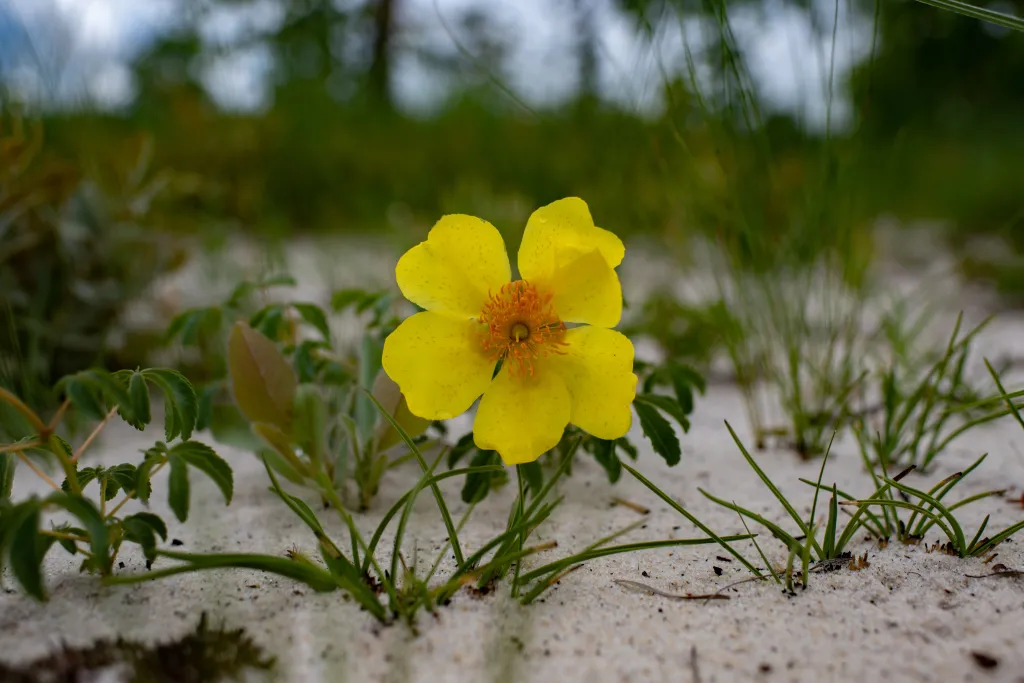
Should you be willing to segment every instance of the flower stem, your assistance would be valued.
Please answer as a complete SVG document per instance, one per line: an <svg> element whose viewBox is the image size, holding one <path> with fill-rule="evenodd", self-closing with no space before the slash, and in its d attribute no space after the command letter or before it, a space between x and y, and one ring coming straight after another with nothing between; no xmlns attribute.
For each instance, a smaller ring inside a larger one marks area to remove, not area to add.
<svg viewBox="0 0 1024 683"><path fill-rule="evenodd" d="M80 447L76 451L71 461L76 463L81 456L91 445L108 422L118 410L118 406L114 406L94 429Z"/></svg>
<svg viewBox="0 0 1024 683"><path fill-rule="evenodd" d="M18 456L24 463L27 466L38 476L42 479L52 488L57 491L61 490L59 486L46 474L43 472L33 463L28 458L23 452L17 451Z"/></svg>
<svg viewBox="0 0 1024 683"><path fill-rule="evenodd" d="M0 453L18 453L24 451L42 447L42 443L37 440L32 440L32 441L9 444L0 446Z"/></svg>

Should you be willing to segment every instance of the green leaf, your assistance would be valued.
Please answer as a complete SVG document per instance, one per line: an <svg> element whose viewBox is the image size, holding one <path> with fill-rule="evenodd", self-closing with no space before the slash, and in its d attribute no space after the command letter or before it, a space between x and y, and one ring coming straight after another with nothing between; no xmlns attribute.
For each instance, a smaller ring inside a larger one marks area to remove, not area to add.
<svg viewBox="0 0 1024 683"><path fill-rule="evenodd" d="M591 441L587 450L593 454L597 462L605 469L610 483L614 483L618 481L621 476L622 470L621 462L618 456L615 452L615 442L596 438Z"/></svg>
<svg viewBox="0 0 1024 683"><path fill-rule="evenodd" d="M136 519L128 518L122 520L122 526L125 532L125 539L136 543L142 547L143 553L147 561L151 562L155 560L157 552L157 546L156 537L153 529L148 525Z"/></svg>
<svg viewBox="0 0 1024 683"><path fill-rule="evenodd" d="M102 398L97 390L86 383L74 377L70 377L61 385L66 396L71 402L75 409L79 411L83 416L91 420L102 420L105 416L107 411L103 406Z"/></svg>
<svg viewBox="0 0 1024 683"><path fill-rule="evenodd" d="M293 303L292 306L304 321L318 330L325 342L330 342L330 330L326 316L323 310L314 304L310 303Z"/></svg>
<svg viewBox="0 0 1024 683"><path fill-rule="evenodd" d="M272 341L254 330L243 322L237 322L231 332L228 347L228 362L232 391L240 411L253 423L264 422L276 425L287 433L290 429L291 415L296 388L298 383L294 370Z"/></svg>
<svg viewBox="0 0 1024 683"><path fill-rule="evenodd" d="M135 466L127 463L125 463L106 469L101 475L107 482L107 500L112 499L119 488L126 493L130 493L135 490L137 482L137 471Z"/></svg>
<svg viewBox="0 0 1024 683"><path fill-rule="evenodd" d="M190 439L199 417L199 407L195 390L191 383L177 370L162 368L142 370L142 376L160 388L165 398L165 437L168 442L180 436L183 441Z"/></svg>
<svg viewBox="0 0 1024 683"><path fill-rule="evenodd" d="M224 460L209 446L200 442L187 441L176 444L168 452L173 475L175 462L180 461L201 471L211 478L221 491L225 499L226 504L230 504L233 493L233 473L228 463Z"/></svg>
<svg viewBox="0 0 1024 683"><path fill-rule="evenodd" d="M359 289L344 289L336 292L332 295L331 304L331 308L336 312L341 312L350 307L362 304L366 300L371 296L365 290Z"/></svg>
<svg viewBox="0 0 1024 683"><path fill-rule="evenodd" d="M655 407L674 419L682 428L686 433L690 427L690 423L678 401L670 397L654 394L642 394L635 397L635 404L643 403Z"/></svg>
<svg viewBox="0 0 1024 683"><path fill-rule="evenodd" d="M135 494L138 499L148 504L152 491L151 479L154 468L160 464L166 462L165 449L157 448L147 450L145 458L143 462L136 470L136 480L134 488Z"/></svg>
<svg viewBox="0 0 1024 683"><path fill-rule="evenodd" d="M103 396L108 406L118 406L120 414L124 420L130 424L135 421L135 416L131 414L132 408L132 402L127 389L127 383L121 381L114 375L104 370L98 369L91 369L76 374Z"/></svg>
<svg viewBox="0 0 1024 683"><path fill-rule="evenodd" d="M450 469L455 467L461 459L471 452L476 449L473 432L469 432L461 437L449 451L447 461L448 466Z"/></svg>
<svg viewBox="0 0 1024 683"><path fill-rule="evenodd" d="M468 504L480 502L487 496L491 489L507 481L507 473L502 469L495 471L474 472L467 474L461 493L462 501ZM477 451L469 463L471 467L494 465L503 465L500 456L494 451Z"/></svg>
<svg viewBox="0 0 1024 683"><path fill-rule="evenodd" d="M170 462L169 489L168 500L170 506L175 515L180 522L185 522L188 516L190 493L187 466L186 462L179 458L172 458Z"/></svg>
<svg viewBox="0 0 1024 683"><path fill-rule="evenodd" d="M14 453L0 453L0 503L9 500L12 492L14 476L17 463L17 459Z"/></svg>
<svg viewBox="0 0 1024 683"><path fill-rule="evenodd" d="M89 483L98 478L102 471L101 467L87 467L74 470L77 478L80 489L84 489ZM71 487L67 477L62 482L61 489L66 492L71 492Z"/></svg>
<svg viewBox="0 0 1024 683"><path fill-rule="evenodd" d="M223 317L221 309L217 307L203 307L184 311L173 319L164 334L164 342L168 343L177 338L183 346L193 346L197 344L201 334L211 335L220 328Z"/></svg>
<svg viewBox="0 0 1024 683"><path fill-rule="evenodd" d="M106 523L99 511L90 501L82 497L60 492L56 492L45 498L46 502L62 507L80 521L88 533L92 556L92 565L98 570L105 570L109 563L109 537Z"/></svg>
<svg viewBox="0 0 1024 683"><path fill-rule="evenodd" d="M650 441L656 452L663 457L669 466L677 465L681 458L681 448L677 437L670 424L653 406L643 402L635 402L634 406L640 419L641 426L645 435Z"/></svg>
<svg viewBox="0 0 1024 683"><path fill-rule="evenodd" d="M617 448L627 453L628 456L635 462L638 458L638 452L636 447L625 437L620 437L614 441Z"/></svg>
<svg viewBox="0 0 1024 683"><path fill-rule="evenodd" d="M40 507L37 501L31 501L15 518L10 533L9 547L10 567L15 577L27 593L38 600L43 601L47 599L41 571L41 565L46 547L39 532L40 516Z"/></svg>
<svg viewBox="0 0 1024 683"><path fill-rule="evenodd" d="M197 415L194 428L197 430L203 430L209 428L213 420L213 407L215 397L219 394L222 387L222 382L214 382L204 386L197 396ZM182 434L182 439L189 439L191 435L186 436Z"/></svg>
<svg viewBox="0 0 1024 683"><path fill-rule="evenodd" d="M128 422L141 431L152 420L149 390L144 377L141 372L133 372L130 377L128 385L129 398L131 402L131 415L132 421Z"/></svg>
<svg viewBox="0 0 1024 683"><path fill-rule="evenodd" d="M150 528L166 542L168 535L167 527L162 518L155 514L148 512L139 512L128 517L123 521L133 520L139 523L144 524Z"/></svg>
<svg viewBox="0 0 1024 683"><path fill-rule="evenodd" d="M294 417L293 422L292 441L300 445L305 454L310 458L315 472L321 471L320 463L326 454L327 414L327 407L322 394L315 385L303 384L297 388L293 413Z"/></svg>
<svg viewBox="0 0 1024 683"><path fill-rule="evenodd" d="M278 340L281 336L281 331L285 321L285 307L280 304L273 304L256 312L249 320L249 325L257 331L272 340Z"/></svg>

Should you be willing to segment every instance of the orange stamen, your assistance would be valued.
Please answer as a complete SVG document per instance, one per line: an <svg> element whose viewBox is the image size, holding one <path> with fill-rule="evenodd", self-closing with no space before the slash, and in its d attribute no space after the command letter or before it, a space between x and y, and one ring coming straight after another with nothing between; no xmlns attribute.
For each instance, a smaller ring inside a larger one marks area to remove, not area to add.
<svg viewBox="0 0 1024 683"><path fill-rule="evenodd" d="M486 328L482 340L483 348L496 361L501 360L507 365L511 374L534 374L533 360L551 353L564 353L559 347L566 345L563 339L566 327L551 309L551 294L541 295L533 285L522 279L503 286L497 294L493 294L483 308L479 320Z"/></svg>

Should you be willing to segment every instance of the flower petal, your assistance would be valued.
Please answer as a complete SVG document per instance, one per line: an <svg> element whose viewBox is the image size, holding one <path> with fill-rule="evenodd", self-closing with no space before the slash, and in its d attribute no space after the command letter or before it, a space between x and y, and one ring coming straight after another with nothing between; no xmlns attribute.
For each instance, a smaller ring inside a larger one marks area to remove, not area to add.
<svg viewBox="0 0 1024 683"><path fill-rule="evenodd" d="M403 295L409 300L423 308L454 317L464 318L477 317L491 294L510 281L511 274L509 262L502 237L493 225L476 217L455 214L442 217L430 231L427 239L404 254L396 266L396 278Z"/></svg>
<svg viewBox="0 0 1024 683"><path fill-rule="evenodd" d="M551 278L534 282L539 291L552 294L551 308L554 313L562 322L587 324L611 329L621 320L623 301L621 286L617 273L609 266L598 250L593 250L580 256L556 270Z"/></svg>
<svg viewBox="0 0 1024 683"><path fill-rule="evenodd" d="M383 367L388 376L401 388L410 411L417 416L433 420L449 419L465 412L487 387L493 374L495 362L484 353L480 344L478 322L467 320L457 320L431 312L422 312L407 318L385 341L383 352Z"/></svg>
<svg viewBox="0 0 1024 683"><path fill-rule="evenodd" d="M474 441L480 449L497 451L506 465L530 463L558 444L569 421L570 413L570 395L560 375L553 372L537 372L534 376L524 375L513 377L507 369L502 369L494 379L481 400L474 423Z"/></svg>
<svg viewBox="0 0 1024 683"><path fill-rule="evenodd" d="M518 263L521 277L529 281L550 279L558 268L593 250L598 250L610 268L618 267L624 256L624 245L618 237L609 231L596 227L585 202L575 196L556 201L535 211L528 220L518 255Z"/></svg>
<svg viewBox="0 0 1024 683"><path fill-rule="evenodd" d="M629 339L617 331L593 327L582 327L568 330L565 337L564 353L547 357L541 360L538 369L554 371L561 376L571 395L571 423L598 438L610 440L624 436L630 428L632 419L631 405L636 393L637 377L633 372L634 348Z"/></svg>

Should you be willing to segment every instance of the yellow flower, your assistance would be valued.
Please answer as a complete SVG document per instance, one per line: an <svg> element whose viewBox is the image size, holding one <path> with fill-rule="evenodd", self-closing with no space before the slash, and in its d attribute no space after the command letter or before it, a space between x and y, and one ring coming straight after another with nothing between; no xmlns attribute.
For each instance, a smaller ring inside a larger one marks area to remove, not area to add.
<svg viewBox="0 0 1024 683"><path fill-rule="evenodd" d="M397 283L405 297L426 310L405 320L384 342L383 369L400 386L412 414L428 419L448 419L467 411L482 394L474 425L474 438L478 448L497 451L507 465L531 462L557 444L569 422L600 439L614 439L625 435L631 425L631 406L638 381L633 371L634 348L625 335L611 329L620 321L622 304L621 286L614 268L623 260L624 246L617 236L594 225L588 207L580 198L565 198L536 210L528 221L517 258L521 280L511 281L511 270L502 237L489 222L466 215L445 215L431 230L427 239L404 254L396 268Z"/></svg>

